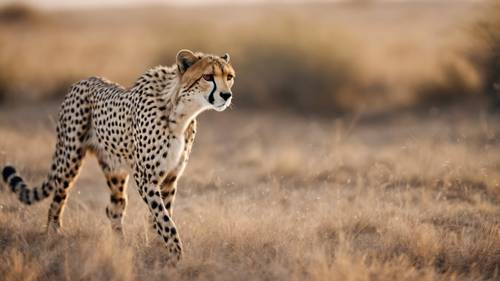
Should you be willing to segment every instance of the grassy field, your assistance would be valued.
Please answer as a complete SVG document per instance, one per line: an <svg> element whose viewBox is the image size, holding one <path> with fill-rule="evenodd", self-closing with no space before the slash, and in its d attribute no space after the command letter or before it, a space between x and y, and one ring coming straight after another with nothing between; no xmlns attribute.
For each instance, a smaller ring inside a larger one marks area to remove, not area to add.
<svg viewBox="0 0 500 281"><path fill-rule="evenodd" d="M490 111L485 98L485 81L495 82L499 61L491 60L491 51L478 48L473 26L486 8L476 3L453 1L430 1L378 4L360 0L355 4L236 5L225 9L220 6L155 7L131 9L41 11L29 10L13 16L0 8L0 164L13 163L31 186L40 183L48 171L55 143L55 122L60 102L71 83L92 75L100 75L128 86L147 68L158 64L172 64L178 48L187 48L220 54L228 51L237 73L232 109L221 113L211 112L202 115L190 163L180 182L173 213L185 248L184 260L174 269L165 267L163 249L147 222L147 208L131 184L123 239L113 236L104 210L110 195L95 159L89 157L69 197L63 221L65 231L59 236L46 236L45 229L49 200L30 207L22 205L10 191L0 185L0 280L343 280L500 280L500 114ZM499 34L496 25L489 28Z"/></svg>
<svg viewBox="0 0 500 281"><path fill-rule="evenodd" d="M95 159L88 160L76 185L70 194L64 218L64 235L48 238L44 232L48 202L30 207L22 206L10 192L0 193L0 275L5 280L184 280L192 279L221 280L493 280L499 279L500 251L500 154L498 117L479 112L467 114L459 109L418 117L401 115L388 121L348 117L331 121L299 118L295 116L260 113L249 111L212 112L201 116L199 133L190 163L181 182L174 213L185 247L185 257L176 270L161 265L164 255L146 221L147 208L139 198L134 185L129 188L130 202L125 220L125 240L113 237L104 211L109 195ZM31 184L43 179L48 168L54 142L54 118L57 106L52 103L26 107L2 108L0 115L0 165L6 161L16 164Z"/></svg>

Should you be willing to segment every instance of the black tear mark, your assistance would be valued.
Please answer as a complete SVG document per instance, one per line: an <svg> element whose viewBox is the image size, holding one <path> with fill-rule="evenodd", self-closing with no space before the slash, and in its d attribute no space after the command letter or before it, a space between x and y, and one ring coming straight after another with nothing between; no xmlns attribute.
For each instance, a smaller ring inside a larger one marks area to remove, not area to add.
<svg viewBox="0 0 500 281"><path fill-rule="evenodd" d="M214 94L217 88L216 85L215 81L213 81L213 85L214 85L213 89L209 95L208 98L209 103L214 104Z"/></svg>

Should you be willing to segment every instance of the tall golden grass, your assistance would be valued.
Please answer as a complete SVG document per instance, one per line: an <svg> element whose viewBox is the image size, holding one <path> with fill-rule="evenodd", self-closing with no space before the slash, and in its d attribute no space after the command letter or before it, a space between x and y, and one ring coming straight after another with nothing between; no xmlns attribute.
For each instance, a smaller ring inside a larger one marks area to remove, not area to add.
<svg viewBox="0 0 500 281"><path fill-rule="evenodd" d="M75 187L71 191L64 217L64 235L55 237L46 236L45 229L48 200L34 206L24 206L7 190L0 193L0 273L2 280L232 280L498 280L500 256L500 184L498 135L500 131L496 116L469 114L442 113L441 119L404 117L380 124L362 120L350 127L351 120L342 118L333 123L326 121L311 122L297 116L232 111L206 114L201 117L198 138L187 170L179 185L174 214L185 248L184 260L174 269L164 266L165 253L154 232L148 228L147 209L132 184L128 191L130 201L125 219L125 239L114 238L104 212L109 197L104 178L94 159L88 160ZM40 182L48 169L54 141L54 126L50 121L57 111L57 104L3 108L0 114L0 166L7 161L15 164L30 183Z"/></svg>

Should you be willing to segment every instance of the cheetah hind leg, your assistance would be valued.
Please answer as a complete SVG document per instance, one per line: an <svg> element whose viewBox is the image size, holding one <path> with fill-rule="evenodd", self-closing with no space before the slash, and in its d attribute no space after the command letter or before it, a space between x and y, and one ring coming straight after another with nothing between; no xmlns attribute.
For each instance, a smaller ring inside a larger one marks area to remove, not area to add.
<svg viewBox="0 0 500 281"><path fill-rule="evenodd" d="M103 158L101 155L97 155L99 164L104 174L106 179L107 185L111 193L110 196L110 201L105 210L107 218L110 220L112 230L120 236L123 236L123 221L128 200L127 197L126 192L129 176L127 172L123 171L116 171L110 168L110 167Z"/></svg>
<svg viewBox="0 0 500 281"><path fill-rule="evenodd" d="M113 231L121 236L123 235L123 229L122 225L126 207L127 203L126 189L128 180L128 174L120 173L106 173L105 176L106 176L107 184L109 188L111 193L110 198L110 203L106 207L106 215L110 221Z"/></svg>
<svg viewBox="0 0 500 281"><path fill-rule="evenodd" d="M48 211L48 228L47 230L49 234L56 233L61 233L62 221L62 217L69 190L73 185L75 179L78 175L81 167L82 162L87 151L82 147L80 148L69 150L65 153L70 157L60 157L57 165L62 167L60 175L56 176L58 184L55 189L53 199Z"/></svg>

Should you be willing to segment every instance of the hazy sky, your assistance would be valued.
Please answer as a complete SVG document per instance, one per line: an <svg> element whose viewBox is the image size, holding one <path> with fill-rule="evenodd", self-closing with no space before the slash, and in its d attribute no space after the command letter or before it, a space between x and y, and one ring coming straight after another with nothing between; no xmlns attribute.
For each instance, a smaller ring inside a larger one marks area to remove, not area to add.
<svg viewBox="0 0 500 281"><path fill-rule="evenodd" d="M262 2L260 3L271 2L267 0L16 0L0 0L0 3L19 2L24 2L36 6L49 8L54 7L71 7L94 6L100 6L104 5L115 6L139 5L148 4L164 4L187 5L205 4L222 3L241 3L239 4ZM274 2L304 2L308 0L271 0ZM319 0L324 2L331 1L339 1L337 0Z"/></svg>
<svg viewBox="0 0 500 281"><path fill-rule="evenodd" d="M164 4L187 5L223 3L237 3L241 4L256 3L261 2L259 3L272 2L267 0L0 0L0 4L11 3L15 2L16 3L22 2L42 8L76 8L98 6L106 5L111 6L124 6L150 4ZM273 2L311 2L306 0L272 0ZM348 1L350 0L314 0L314 2L333 2ZM387 1L392 1L396 2L401 1L409 1L407 0L384 0ZM436 1L457 1L455 0L433 0ZM482 1L480 0L468 0L471 1ZM411 0L415 2L420 0ZM430 0L422 0L426 2Z"/></svg>

